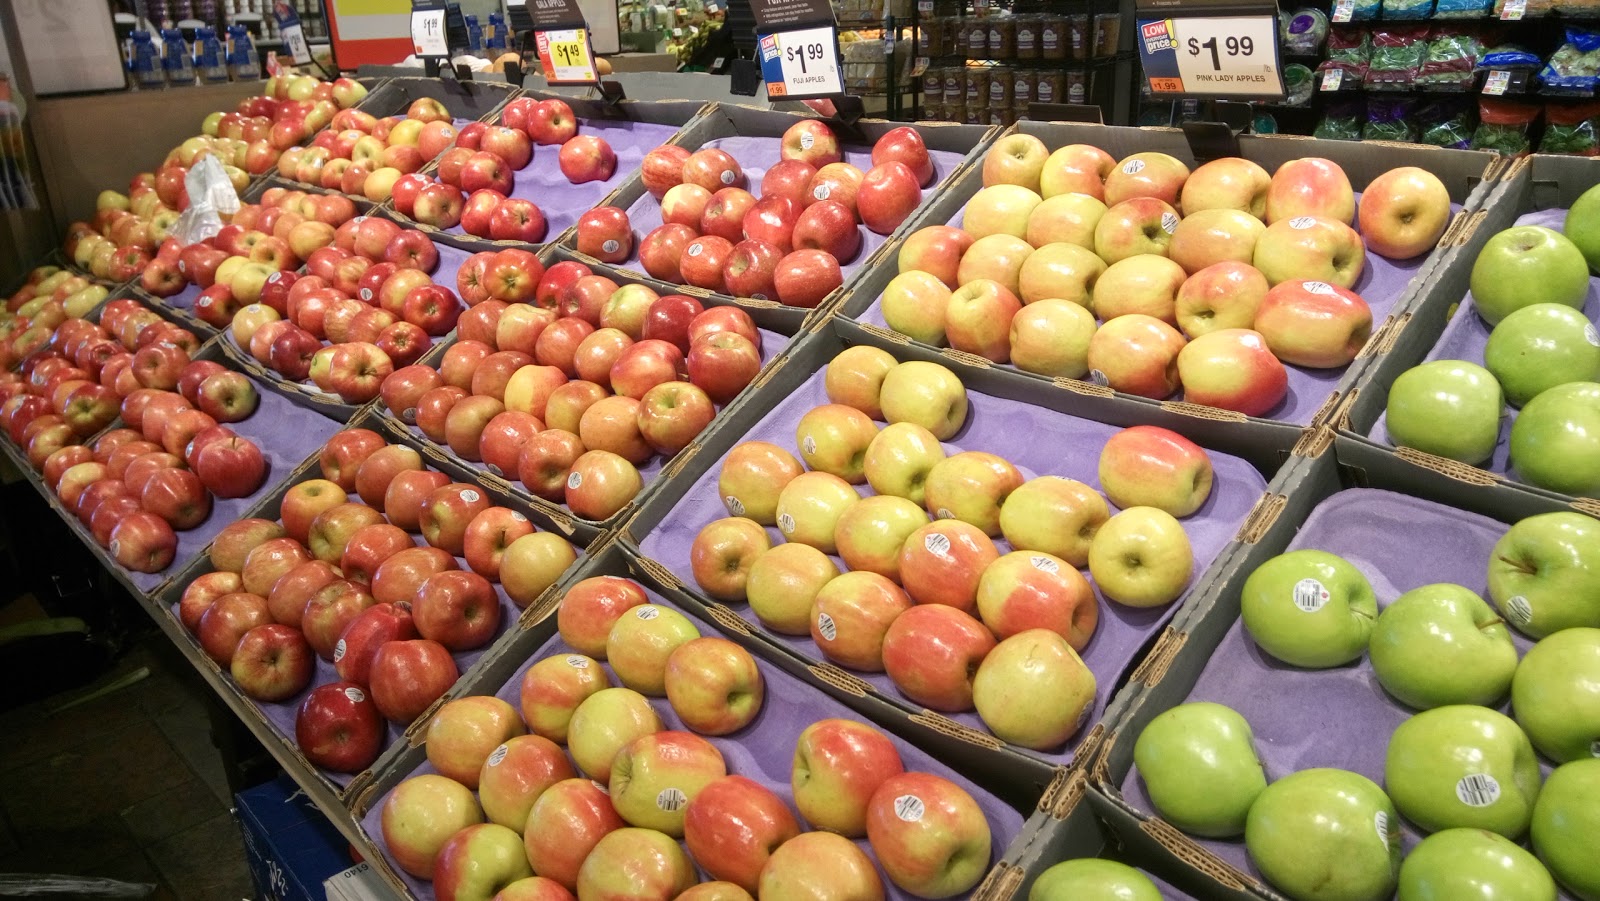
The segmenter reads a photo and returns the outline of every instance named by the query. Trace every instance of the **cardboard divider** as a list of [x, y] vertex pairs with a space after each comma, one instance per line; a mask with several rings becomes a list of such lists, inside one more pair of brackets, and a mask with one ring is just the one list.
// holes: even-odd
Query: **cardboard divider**
[[[441, 466], [473, 479], [483, 480], [570, 525], [571, 534], [597, 535], [626, 521], [656, 490], [657, 486], [670, 479], [689, 449], [667, 459], [658, 454], [638, 468], [645, 485], [632, 502], [604, 521], [582, 520], [566, 506], [532, 495], [513, 474], [503, 474], [483, 463], [463, 460], [446, 447], [433, 442], [413, 423], [405, 422], [381, 406], [381, 400], [375, 404], [389, 428], [426, 447], [428, 455]], [[720, 406], [718, 414], [701, 434], [700, 441], [718, 428], [725, 418], [721, 412], [736, 406], [754, 393], [778, 360], [804, 337], [794, 330], [800, 324], [782, 317], [762, 315], [752, 309], [751, 314], [758, 327], [763, 368], [747, 388], [727, 404]], [[619, 285], [644, 284], [653, 288], [648, 279], [598, 263], [585, 262], [598, 274], [610, 278]], [[547, 266], [564, 259], [585, 260], [576, 254], [554, 247], [548, 247], [540, 253]], [[454, 341], [454, 335], [444, 339], [420, 362], [437, 368], [443, 354]]]
[[[765, 685], [765, 700], [761, 711], [750, 725], [732, 735], [706, 738], [723, 754], [730, 772], [762, 783], [792, 805], [789, 774], [799, 733], [813, 722], [831, 718], [857, 719], [848, 709], [768, 661], [757, 658]], [[553, 655], [577, 653], [562, 640], [556, 628], [556, 605], [551, 605], [543, 618], [524, 627], [454, 689], [448, 698], [494, 694], [520, 710], [519, 697], [523, 675], [534, 662]], [[400, 872], [387, 852], [380, 825], [384, 802], [396, 786], [411, 776], [438, 772], [426, 760], [425, 743], [417, 742], [394, 758], [374, 782], [364, 788], [352, 809], [367, 840], [361, 850], [397, 892], [427, 901], [435, 897], [431, 884]], [[1025, 833], [1023, 812], [977, 785], [920, 748], [890, 734], [908, 771], [930, 772], [952, 781], [972, 795], [986, 814], [992, 834], [990, 868], [1011, 862]], [[624, 551], [613, 543], [598, 552], [558, 587], [563, 593], [581, 579], [603, 575], [633, 577]], [[718, 636], [718, 628], [693, 608], [680, 605], [644, 585], [650, 603], [678, 611], [689, 617], [703, 635]], [[687, 729], [664, 697], [650, 700], [668, 730]], [[887, 898], [903, 901], [914, 896], [897, 888], [881, 873]], [[875, 860], [864, 838], [856, 843]]]
[[[814, 116], [712, 103], [703, 115], [682, 131], [680, 143], [692, 149], [719, 148], [731, 154], [745, 172], [747, 190], [759, 197], [759, 184], [764, 171], [780, 160], [780, 138], [791, 125]], [[912, 126], [921, 134], [934, 162], [936, 184], [923, 188], [922, 210], [941, 199], [989, 145], [999, 130], [993, 127], [947, 123], [918, 123]], [[853, 260], [840, 260], [844, 283], [818, 305], [817, 310], [830, 310], [851, 293], [858, 279], [891, 258], [918, 214], [914, 213], [890, 235], [879, 235], [858, 224], [863, 246]], [[866, 171], [871, 168], [871, 145], [884, 134], [907, 123], [865, 119], [849, 125], [827, 120], [841, 142], [844, 160]], [[637, 174], [623, 189], [628, 215], [636, 237], [634, 254], [619, 267], [643, 273], [637, 254], [638, 242], [662, 223], [659, 201], [645, 192]], [[702, 289], [659, 282], [671, 289], [661, 293], [710, 294]], [[564, 238], [564, 246], [575, 248], [575, 235]], [[816, 311], [794, 308], [810, 319], [817, 315]]]
[[[1453, 497], [1405, 479], [1354, 470], [1334, 451], [1290, 464], [1281, 512], [1260, 528], [1220, 580], [1174, 624], [1174, 649], [1161, 671], [1132, 686], [1128, 712], [1104, 743], [1102, 756], [1091, 771], [1093, 805], [1115, 836], [1132, 852], [1160, 861], [1201, 867], [1218, 879], [1219, 891], [1210, 897], [1283, 900], [1249, 863], [1242, 840], [1208, 840], [1187, 836], [1155, 814], [1133, 765], [1133, 747], [1141, 731], [1155, 716], [1185, 701], [1209, 700], [1232, 706], [1250, 722], [1269, 781], [1301, 769], [1323, 766], [1354, 770], [1382, 785], [1384, 752], [1391, 732], [1412, 713], [1382, 691], [1367, 659], [1327, 670], [1299, 670], [1268, 657], [1244, 633], [1238, 616], [1243, 583], [1260, 564], [1292, 548], [1316, 548], [1343, 556], [1370, 579], [1382, 607], [1409, 589], [1441, 581], [1461, 584], [1487, 598], [1486, 573], [1491, 549], [1508, 525], [1521, 517], [1561, 509], [1554, 501], [1521, 497], [1489, 517], [1452, 507]], [[1416, 831], [1402, 822], [1407, 849], [1419, 839]], [[1520, 652], [1533, 643], [1513, 632]]]
[[[299, 404], [316, 410], [324, 415], [342, 422], [349, 422], [366, 404], [352, 404], [343, 401], [338, 395], [324, 392], [308, 379], [300, 382], [291, 381], [278, 372], [255, 358], [236, 341], [230, 329], [222, 332], [217, 339], [226, 353], [242, 367], [275, 390]], [[439, 254], [439, 265], [430, 275], [434, 282], [449, 289], [453, 295], [459, 296], [457, 289], [457, 273], [471, 253], [439, 242], [434, 242]], [[438, 346], [450, 340], [453, 332], [433, 338], [433, 344], [424, 358], [437, 352]], [[333, 342], [323, 339], [323, 346], [332, 346]]]
[[404, 116], [409, 106], [418, 99], [437, 99], [453, 117], [459, 120], [475, 121], [487, 119], [518, 94], [520, 89], [507, 83], [481, 80], [462, 81], [452, 78], [436, 78], [400, 76], [385, 79], [355, 107], [378, 118], [396, 115]]
[[[1285, 162], [1307, 156], [1327, 157], [1345, 169], [1360, 201], [1360, 190], [1381, 173], [1398, 166], [1419, 166], [1436, 174], [1449, 189], [1457, 221], [1469, 216], [1486, 200], [1497, 168], [1494, 154], [1471, 151], [1453, 151], [1410, 145], [1384, 145], [1380, 150], [1362, 143], [1269, 137], [1241, 137], [1239, 154], [1272, 172]], [[1271, 433], [1285, 429], [1302, 430], [1323, 423], [1354, 384], [1363, 367], [1360, 356], [1350, 365], [1335, 369], [1315, 369], [1286, 365], [1289, 379], [1287, 398], [1266, 416], [1254, 417], [1184, 402], [1181, 388], [1172, 400], [1158, 401], [1121, 393], [1114, 395], [1125, 402], [1158, 407], [1175, 416], [1226, 420], [1256, 431], [1258, 440], [1283, 440]], [[1193, 168], [1198, 165], [1186, 137], [1180, 130], [1022, 121], [996, 139], [994, 146], [1017, 134], [1036, 136], [1051, 150], [1077, 142], [1097, 146], [1119, 160], [1135, 152], [1164, 152]], [[1353, 288], [1372, 307], [1374, 336], [1380, 335], [1391, 321], [1408, 309], [1447, 250], [1442, 244], [1424, 257], [1396, 262], [1368, 252], [1365, 269]], [[964, 205], [983, 187], [981, 164], [976, 163], [912, 219], [905, 234], [933, 225], [960, 225]], [[896, 264], [887, 261], [859, 284], [839, 312], [862, 325], [888, 331], [879, 303], [885, 286], [899, 273]], [[1035, 379], [1073, 390], [1064, 383], [1078, 380], [1084, 387], [1076, 390], [1110, 390], [1086, 380], [1053, 379], [1024, 372]], [[1361, 353], [1369, 353], [1375, 345], [1371, 340]]]
[[[318, 657], [313, 680], [305, 690], [287, 702], [267, 703], [245, 699], [295, 753], [294, 724], [299, 705], [312, 688], [340, 679], [332, 663]], [[333, 773], [307, 767], [338, 796], [347, 798], [383, 766], [384, 761], [398, 752], [411, 725], [390, 722], [386, 724], [386, 751], [362, 774]], [[501, 623], [492, 642], [477, 649], [451, 653], [463, 677], [497, 645], [521, 628], [520, 623], [528, 611], [518, 608], [496, 582], [495, 589], [501, 607]], [[289, 490], [301, 482], [323, 477], [315, 452], [293, 474], [238, 516], [278, 520], [281, 503]], [[153, 592], [165, 613], [176, 622], [175, 608], [189, 582], [213, 570], [207, 546], [206, 552], [196, 557], [157, 592]], [[556, 531], [552, 523], [489, 486], [479, 485], [496, 505], [509, 507], [529, 517], [540, 531]], [[347, 426], [375, 430], [391, 443], [414, 444], [386, 432], [375, 415], [367, 411]], [[545, 596], [532, 602], [526, 610], [535, 610], [548, 603], [549, 590]], [[574, 545], [580, 561], [573, 568], [581, 564], [585, 547]], [[463, 558], [456, 558], [461, 570], [469, 570]], [[348, 497], [351, 503], [364, 503], [353, 493]], [[414, 536], [418, 547], [426, 544]]]
[[[1068, 767], [1083, 764], [1098, 738], [1096, 726], [1117, 719], [1117, 693], [1165, 625], [1186, 602], [1183, 598], [1162, 608], [1139, 609], [1103, 602], [1097, 632], [1081, 656], [1098, 680], [1094, 715], [1064, 748], [1042, 753], [1007, 745], [991, 734], [974, 713], [943, 715], [922, 710], [904, 698], [884, 673], [850, 673], [828, 663], [810, 637], [780, 636], [765, 630], [747, 608], [717, 604], [700, 594], [689, 565], [689, 549], [700, 528], [727, 515], [716, 489], [720, 461], [733, 446], [745, 440], [768, 440], [794, 451], [793, 428], [805, 411], [826, 402], [821, 369], [852, 340], [849, 332], [816, 334], [791, 352], [760, 393], [745, 400], [716, 435], [691, 447], [693, 455], [669, 484], [649, 499], [620, 535], [647, 563], [654, 578], [677, 597], [737, 624], [770, 644], [789, 668], [871, 716], [888, 718], [892, 728], [914, 729], [918, 739], [966, 749], [964, 764], [977, 776], [1037, 797]], [[1085, 417], [1046, 394], [1047, 407], [1033, 405], [1038, 393], [1031, 382], [987, 373], [961, 373], [971, 406], [966, 426], [945, 444], [947, 451], [982, 450], [1010, 459], [1025, 475], [1063, 475], [1098, 487], [1097, 460], [1104, 441], [1131, 421], [1108, 423]], [[1212, 451], [1216, 483], [1206, 505], [1183, 522], [1195, 551], [1195, 571], [1185, 597], [1198, 597], [1235, 551], [1234, 537], [1265, 492], [1278, 461], [1269, 453], [1248, 459]], [[782, 534], [769, 528], [775, 544]]]
[[[521, 92], [515, 98], [558, 99], [568, 103], [578, 118], [578, 134], [597, 136], [607, 141], [617, 155], [616, 168], [610, 179], [573, 185], [560, 170], [557, 161], [560, 145], [534, 145], [531, 162], [515, 172], [511, 196], [536, 202], [547, 221], [546, 238], [532, 245], [512, 240], [496, 240], [469, 234], [459, 225], [441, 230], [398, 212], [390, 201], [384, 205], [384, 214], [405, 225], [428, 233], [438, 241], [471, 250], [495, 250], [509, 247], [540, 248], [566, 240], [581, 215], [596, 206], [627, 205], [618, 199], [630, 185], [639, 184], [638, 171], [644, 156], [659, 145], [678, 142], [681, 131], [705, 113], [706, 105], [690, 101], [624, 101], [614, 106], [603, 101], [562, 97], [542, 92]], [[423, 169], [425, 174], [436, 175], [437, 159]], [[503, 110], [497, 112], [491, 121], [499, 123]]]
[[[1593, 515], [1600, 515], [1600, 499], [1577, 497], [1524, 483], [1509, 463], [1509, 436], [1517, 410], [1507, 406], [1493, 458], [1478, 467], [1392, 444], [1385, 426], [1385, 411], [1389, 389], [1402, 373], [1424, 362], [1456, 358], [1481, 365], [1491, 327], [1477, 314], [1469, 288], [1471, 271], [1481, 250], [1497, 233], [1517, 225], [1541, 225], [1561, 231], [1567, 209], [1595, 180], [1588, 159], [1537, 155], [1514, 165], [1497, 187], [1482, 211], [1433, 273], [1407, 315], [1387, 338], [1384, 352], [1373, 356], [1348, 404], [1334, 423], [1347, 453], [1371, 467], [1408, 471], [1425, 480], [1441, 476], [1468, 485], [1506, 485], [1538, 496], [1563, 500]], [[1582, 311], [1592, 322], [1600, 323], [1600, 277], [1591, 276], [1588, 296]]]

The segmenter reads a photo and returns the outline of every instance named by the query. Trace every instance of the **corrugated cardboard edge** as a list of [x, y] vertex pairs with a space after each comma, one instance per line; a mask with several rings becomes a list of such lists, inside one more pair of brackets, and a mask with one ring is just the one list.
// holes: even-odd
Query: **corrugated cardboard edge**
[[1168, 625], [1164, 630], [1148, 655], [1129, 676], [1129, 681], [1150, 685], [1160, 682], [1181, 649], [1187, 641], [1187, 633]]
[[998, 751], [1006, 749], [1006, 744], [998, 738], [988, 733], [971, 728], [933, 711], [924, 710], [919, 713], [911, 714], [909, 720], [933, 731], [988, 750]]
[[810, 665], [808, 669], [816, 679], [846, 693], [858, 698], [864, 698], [872, 695], [872, 686], [864, 680], [832, 664], [824, 662]]
[[951, 348], [944, 348], [939, 351], [944, 356], [959, 364], [975, 368], [985, 369], [990, 368], [994, 365], [989, 359], [972, 353]]
[[1577, 511], [1596, 518], [1600, 518], [1600, 500], [1588, 498], [1578, 498], [1572, 502], [1570, 506]]
[[1053, 385], [1064, 390], [1090, 397], [1107, 398], [1115, 398], [1116, 392], [1108, 386], [1104, 386], [1081, 380], [1062, 377], [1057, 377], [1051, 380]]
[[1395, 448], [1395, 454], [1399, 459], [1416, 466], [1435, 472], [1462, 483], [1481, 487], [1491, 487], [1503, 481], [1499, 476], [1480, 468], [1404, 446]]
[[1267, 492], [1260, 497], [1236, 532], [1235, 541], [1242, 544], [1255, 544], [1268, 532], [1286, 507], [1288, 500], [1288, 495]]
[[642, 556], [633, 558], [633, 562], [641, 572], [661, 586], [675, 591], [685, 591], [686, 589], [681, 580], [663, 565], [651, 558]]
[[1026, 874], [1024, 868], [1002, 861], [997, 863], [980, 885], [976, 888], [971, 896], [972, 901], [1008, 901], [1014, 897], [1024, 881]]
[[1198, 845], [1186, 835], [1161, 819], [1153, 817], [1143, 817], [1140, 822], [1140, 829], [1182, 862], [1202, 872], [1227, 888], [1236, 891], [1256, 890], [1259, 885], [1217, 856]]
[[[1086, 768], [1076, 767], [1060, 770], [1040, 800], [1038, 808], [1056, 819], [1064, 819], [1070, 815], [1087, 793], [1089, 783]], [[1097, 752], [1099, 747], [1098, 736], [1094, 747], [1089, 749], [1090, 754]], [[1080, 747], [1079, 756], [1083, 756], [1084, 752]]]
[[1398, 338], [1410, 321], [1413, 314], [1409, 312], [1404, 312], [1393, 318], [1393, 324], [1388, 326], [1382, 335], [1376, 337], [1379, 343], [1374, 352], [1378, 354], [1386, 354], [1393, 350]]
[[1165, 411], [1194, 418], [1222, 422], [1247, 422], [1250, 418], [1241, 413], [1184, 401], [1162, 401], [1159, 406]]
[[1291, 449], [1291, 456], [1310, 458], [1319, 457], [1329, 449], [1333, 444], [1335, 436], [1333, 429], [1322, 426], [1309, 428], [1303, 431], [1300, 437]]

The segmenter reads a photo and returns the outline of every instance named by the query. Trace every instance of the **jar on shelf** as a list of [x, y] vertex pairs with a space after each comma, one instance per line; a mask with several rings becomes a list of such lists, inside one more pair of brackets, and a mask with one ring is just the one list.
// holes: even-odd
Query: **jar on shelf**
[[1014, 87], [1014, 71], [1007, 67], [995, 67], [990, 72], [988, 103], [991, 108], [1009, 107], [1013, 105]]
[[935, 68], [928, 68], [921, 77], [921, 90], [926, 97], [943, 99], [944, 83], [943, 70]]
[[1007, 60], [1014, 59], [1016, 54], [1016, 20], [1011, 17], [998, 17], [989, 20], [988, 41], [988, 58], [998, 60]]
[[1015, 111], [1010, 107], [993, 107], [989, 110], [988, 125], [1008, 126], [1012, 124], [1016, 121]]
[[1016, 19], [1015, 59], [1026, 61], [1040, 59], [1040, 32], [1043, 16], [1021, 16]]
[[961, 51], [970, 59], [982, 59], [986, 57], [987, 49], [987, 27], [983, 21], [975, 19], [963, 19], [960, 29], [961, 39]]
[[943, 106], [944, 112], [943, 121], [959, 123], [965, 121], [965, 104], [946, 101]]
[[945, 105], [959, 104], [964, 105], [966, 96], [965, 73], [965, 67], [956, 66], [942, 68], [943, 89], [942, 94]]
[[1090, 17], [1086, 14], [1077, 14], [1064, 17], [1064, 34], [1066, 54], [1063, 58], [1081, 62], [1089, 58], [1091, 44]]
[[964, 73], [965, 82], [965, 102], [968, 107], [982, 107], [987, 105], [989, 93], [990, 75], [990, 69], [983, 67], [967, 67]]
[[1087, 102], [1088, 88], [1088, 73], [1084, 70], [1069, 70], [1064, 73], [1065, 99], [1066, 103], [1082, 104]]
[[1121, 18], [1119, 14], [1101, 14], [1094, 17], [1094, 36], [1093, 55], [1098, 58], [1114, 56], [1117, 52], [1120, 40]]
[[1013, 79], [1013, 106], [1024, 108], [1035, 99], [1036, 88], [1039, 75], [1035, 70], [1020, 69], [1015, 71]]
[[918, 27], [918, 56], [937, 57], [946, 55], [944, 30], [937, 20], [931, 20]]
[[1040, 70], [1037, 74], [1035, 90], [1035, 101], [1042, 103], [1065, 103], [1065, 84], [1064, 73], [1058, 70]]
[[931, 101], [925, 101], [921, 106], [921, 118], [927, 120], [938, 121], [944, 119], [944, 106], [941, 100], [933, 100]]
[[1063, 60], [1067, 58], [1066, 27], [1066, 18], [1051, 14], [1040, 17], [1040, 58], [1046, 60]]
[[968, 106], [961, 121], [967, 124], [980, 125], [987, 124], [987, 110], [983, 108], [975, 108]]

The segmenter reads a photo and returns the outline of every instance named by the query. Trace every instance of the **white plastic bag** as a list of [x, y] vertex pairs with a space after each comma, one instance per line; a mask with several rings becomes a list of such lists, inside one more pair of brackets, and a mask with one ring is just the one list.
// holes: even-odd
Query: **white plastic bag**
[[236, 190], [217, 158], [209, 154], [200, 158], [186, 174], [185, 183], [189, 204], [169, 233], [187, 246], [214, 236], [223, 227], [223, 216], [232, 216], [241, 206]]

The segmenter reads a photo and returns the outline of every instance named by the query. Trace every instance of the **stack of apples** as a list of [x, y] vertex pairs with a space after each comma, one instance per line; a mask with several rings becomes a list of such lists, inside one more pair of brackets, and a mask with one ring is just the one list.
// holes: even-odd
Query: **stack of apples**
[[[306, 194], [275, 187], [264, 192], [259, 204], [244, 204], [215, 235], [188, 246], [169, 236], [151, 254], [143, 252], [127, 262], [138, 266], [139, 287], [154, 297], [175, 297], [192, 284], [202, 290], [194, 302], [195, 316], [218, 329], [228, 326], [233, 309], [259, 300], [268, 282], [281, 272], [296, 270], [318, 250], [335, 242], [336, 228], [352, 219], [357, 212], [352, 201], [339, 195]], [[125, 257], [119, 247], [119, 263]]]
[[1519, 410], [1509, 432], [1509, 464], [1521, 480], [1535, 486], [1574, 496], [1600, 497], [1600, 332], [1591, 317], [1598, 313], [1591, 273], [1600, 263], [1600, 193], [1590, 189], [1569, 209], [1562, 231], [1538, 224], [1519, 224], [1490, 238], [1474, 262], [1470, 277], [1471, 301], [1458, 315], [1477, 317], [1465, 330], [1471, 335], [1490, 329], [1480, 359], [1438, 359], [1410, 369], [1396, 379], [1387, 399], [1386, 426], [1390, 442], [1474, 465], [1490, 465], [1500, 444], [1506, 404]]
[[1289, 161], [1270, 174], [1251, 160], [1218, 159], [1193, 170], [1169, 154], [1142, 151], [1119, 162], [1097, 146], [1068, 145], [1052, 152], [1035, 136], [1016, 133], [996, 143], [983, 160], [983, 186], [964, 208], [960, 226], [931, 226], [910, 235], [899, 253], [899, 275], [885, 288], [880, 307], [888, 327], [933, 346], [945, 346], [1051, 377], [1092, 378], [1124, 393], [1164, 400], [1183, 390], [1184, 400], [1253, 415], [1271, 414], [1288, 396], [1288, 365], [1317, 370], [1344, 368], [1364, 346], [1372, 330], [1372, 308], [1353, 289], [1365, 268], [1367, 250], [1398, 261], [1432, 250], [1452, 216], [1448, 191], [1435, 175], [1414, 167], [1395, 168], [1374, 178], [1357, 204], [1349, 179], [1336, 163], [1315, 157]]
[[50, 266], [40, 266], [31, 271], [20, 288], [7, 299], [4, 310], [0, 310], [0, 371], [9, 371], [37, 352], [48, 347], [56, 328], [66, 320], [85, 317], [109, 295], [109, 289], [67, 269]]
[[265, 703], [285, 702], [301, 694], [312, 681], [319, 657], [335, 666], [340, 683], [370, 694], [379, 718], [369, 739], [357, 741], [367, 724], [355, 719], [342, 731], [328, 691], [316, 690], [303, 701], [298, 732], [300, 748], [315, 765], [339, 772], [360, 772], [382, 750], [383, 718], [404, 727], [421, 715], [460, 676], [454, 655], [486, 647], [503, 627], [500, 591], [521, 608], [532, 602], [576, 560], [572, 547], [556, 534], [539, 531], [520, 513], [493, 504], [481, 489], [424, 468], [419, 454], [409, 446], [389, 444], [372, 430], [352, 429], [335, 434], [318, 453], [322, 476], [297, 483], [286, 492], [279, 506], [280, 521], [246, 519], [226, 526], [209, 548], [213, 570], [187, 585], [175, 612], [210, 657], [231, 673], [245, 695]]
[[[690, 567], [700, 589], [716, 601], [746, 603], [763, 626], [783, 635], [809, 635], [827, 660], [863, 672], [885, 672], [909, 701], [953, 714], [973, 710], [999, 738], [1035, 750], [1056, 750], [1082, 727], [1095, 702], [1096, 678], [1077, 655], [1092, 639], [1101, 616], [1095, 591], [1079, 569], [1087, 567], [1102, 595], [1126, 607], [1151, 608], [1175, 601], [1189, 584], [1195, 561], [1180, 517], [1196, 512], [1209, 496], [1214, 473], [1206, 451], [1175, 433], [1148, 425], [1125, 429], [1106, 442], [1099, 459], [1099, 479], [1106, 496], [1084, 483], [1051, 474], [1029, 478], [997, 454], [946, 447], [967, 420], [969, 398], [950, 370], [929, 361], [899, 362], [880, 348], [849, 347], [829, 364], [823, 377], [830, 403], [808, 411], [794, 432], [800, 456], [767, 441], [747, 441], [735, 447], [723, 463], [717, 485], [730, 516], [704, 525], [690, 547]], [[1051, 698], [1049, 706], [1018, 703], [1028, 696]], [[767, 527], [775, 526], [785, 543], [773, 544]], [[859, 485], [869, 485], [877, 494], [861, 497]]]
[[214, 308], [206, 314], [228, 323], [229, 335], [239, 348], [289, 381], [310, 382], [348, 404], [366, 403], [377, 396], [384, 379], [397, 368], [412, 364], [431, 348], [434, 339], [452, 331], [461, 312], [461, 303], [451, 288], [434, 283], [429, 273], [439, 268], [439, 250], [423, 232], [402, 229], [389, 220], [369, 216], [350, 219], [335, 229], [325, 228], [331, 243], [310, 253], [303, 274], [279, 270], [266, 279], [254, 302], [241, 306], [237, 293], [215, 286]]
[[354, 79], [341, 77], [329, 82], [306, 76], [269, 78], [265, 95], [243, 99], [234, 111], [210, 113], [201, 124], [203, 134], [245, 143], [247, 149], [243, 163], [238, 164], [254, 177], [272, 171], [281, 153], [301, 143], [330, 124], [339, 111], [354, 109], [367, 95], [366, 87]]
[[276, 173], [284, 178], [364, 198], [375, 203], [388, 200], [396, 183], [404, 176], [420, 170], [456, 140], [454, 118], [439, 100], [421, 97], [410, 104], [404, 115], [378, 118], [360, 109], [339, 110], [325, 123], [328, 127], [316, 134], [309, 146], [285, 148], [275, 162]]
[[[1261, 652], [1288, 667], [1317, 670], [1369, 664], [1378, 686], [1409, 713], [1388, 739], [1381, 786], [1357, 772], [1312, 768], [1267, 782], [1249, 722], [1236, 711], [1217, 703], [1184, 703], [1154, 718], [1136, 740], [1135, 762], [1156, 811], [1184, 831], [1210, 838], [1242, 838], [1251, 859], [1268, 881], [1291, 898], [1391, 896], [1398, 882], [1400, 897], [1463, 897], [1524, 893], [1555, 899], [1557, 880], [1579, 898], [1600, 897], [1600, 873], [1593, 861], [1591, 838], [1600, 806], [1600, 762], [1594, 755], [1600, 713], [1600, 523], [1574, 511], [1539, 514], [1516, 522], [1494, 545], [1485, 569], [1491, 605], [1465, 585], [1442, 583], [1412, 588], [1380, 608], [1372, 582], [1350, 560], [1312, 547], [1293, 550], [1262, 563], [1245, 581], [1240, 602], [1243, 628]], [[1402, 860], [1399, 816], [1425, 836]], [[1520, 659], [1511, 628], [1537, 642]], [[1441, 509], [1434, 521], [1442, 525], [1454, 511]], [[1540, 755], [1556, 767], [1545, 779]], [[1533, 854], [1517, 843], [1531, 836]], [[1509, 696], [1511, 717], [1499, 711]]]
[[[879, 866], [893, 884], [911, 895], [933, 898], [965, 893], [983, 879], [990, 861], [992, 834], [980, 804], [962, 786], [935, 774], [907, 770], [895, 744], [875, 728], [842, 718], [816, 721], [799, 733], [789, 788], [767, 784], [769, 769], [735, 774], [713, 736], [738, 735], [760, 712], [766, 689], [760, 666], [748, 652], [724, 638], [702, 637], [693, 622], [671, 607], [651, 602], [640, 585], [604, 575], [575, 584], [561, 603], [559, 626], [569, 652], [547, 655], [527, 668], [517, 687], [519, 706], [495, 696], [465, 696], [440, 706], [426, 729], [426, 754], [437, 773], [411, 776], [391, 790], [379, 813], [384, 847], [402, 871], [431, 883], [438, 898], [550, 898], [724, 899], [885, 896]], [[672, 730], [650, 698], [665, 698], [684, 729]], [[698, 867], [711, 881], [699, 885]]]
[[735, 296], [774, 300], [796, 307], [816, 307], [844, 281], [841, 266], [857, 259], [864, 245], [861, 229], [888, 236], [920, 205], [923, 189], [935, 183], [935, 168], [920, 134], [910, 127], [898, 127], [881, 136], [872, 149], [872, 168], [866, 172], [844, 161], [841, 143], [828, 124], [807, 118], [790, 127], [781, 138], [781, 161], [766, 170], [755, 195], [739, 162], [725, 151], [710, 146], [693, 152], [675, 145], [662, 145], [645, 156], [640, 169], [645, 188], [658, 200], [663, 224], [644, 236], [638, 247], [638, 262], [652, 278]]
[[579, 122], [569, 105], [558, 99], [519, 98], [508, 103], [496, 125], [477, 122], [461, 127], [452, 147], [442, 153], [432, 177], [421, 175], [406, 178], [394, 186], [393, 196], [396, 211], [434, 228], [449, 229], [459, 225], [467, 234], [497, 240], [541, 243], [548, 227], [542, 211], [532, 200], [511, 196], [518, 173], [533, 164], [537, 146], [558, 146], [557, 163], [563, 176], [573, 184], [610, 180], [616, 169], [616, 154], [607, 141], [597, 136], [579, 134]]
[[[108, 302], [97, 323], [79, 319], [62, 323], [51, 342], [57, 355], [34, 358], [25, 383], [0, 386], [0, 393], [7, 396], [0, 418], [63, 503], [123, 567], [138, 572], [160, 572], [174, 562], [179, 531], [199, 527], [210, 515], [213, 498], [247, 497], [265, 482], [268, 466], [258, 445], [227, 427], [251, 417], [260, 399], [250, 379], [211, 361], [189, 359], [198, 346], [193, 335], [126, 298]], [[92, 448], [78, 443], [111, 424], [120, 416], [121, 426], [99, 437]]]
[[669, 457], [690, 444], [710, 424], [718, 408], [742, 391], [761, 369], [760, 335], [750, 316], [736, 306], [705, 306], [683, 294], [660, 297], [645, 284], [619, 284], [575, 261], [558, 262], [546, 270], [532, 253], [510, 249], [476, 254], [461, 267], [458, 278], [463, 298], [471, 305], [458, 321], [456, 339], [436, 368], [418, 365], [398, 369], [382, 386], [389, 411], [462, 460], [482, 464], [497, 477], [520, 480], [532, 495], [567, 506], [583, 519], [605, 521], [628, 504], [644, 484], [638, 468], [659, 454]]

